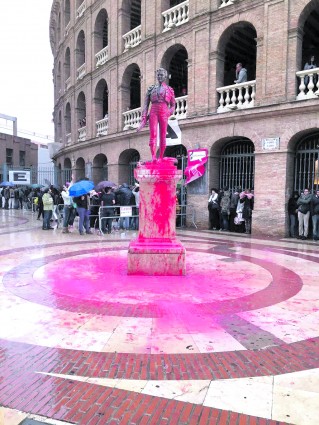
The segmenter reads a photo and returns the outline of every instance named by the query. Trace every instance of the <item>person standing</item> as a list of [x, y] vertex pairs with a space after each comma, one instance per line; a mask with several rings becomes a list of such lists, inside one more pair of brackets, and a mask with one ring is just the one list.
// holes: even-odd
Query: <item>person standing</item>
[[90, 208], [89, 201], [89, 196], [90, 195], [86, 194], [81, 196], [75, 197], [73, 199], [77, 206], [77, 212], [79, 216], [79, 231], [80, 235], [84, 235], [84, 228], [87, 235], [88, 234], [92, 234], [89, 225]]
[[73, 203], [72, 198], [69, 194], [68, 188], [65, 184], [61, 193], [63, 200], [64, 205], [63, 212], [63, 226], [62, 233], [69, 233], [69, 229], [68, 227], [73, 208]]
[[220, 228], [219, 210], [218, 195], [218, 190], [214, 188], [211, 189], [211, 194], [208, 200], [209, 220], [209, 230], [219, 230]]
[[319, 189], [317, 189], [315, 193], [312, 197], [311, 204], [310, 203], [312, 220], [313, 232], [313, 240], [318, 242], [319, 238]]
[[10, 188], [9, 191], [9, 209], [14, 209], [15, 199], [15, 192], [13, 188]]
[[299, 234], [298, 239], [306, 240], [308, 236], [309, 223], [310, 211], [310, 204], [312, 199], [312, 195], [309, 193], [309, 189], [305, 188], [303, 192], [300, 196], [297, 201], [298, 209]]
[[101, 200], [101, 227], [102, 233], [106, 233], [106, 230], [109, 235], [112, 231], [112, 225], [114, 213], [114, 208], [112, 208], [115, 204], [115, 195], [112, 191], [112, 187], [105, 187], [102, 193]]
[[299, 197], [298, 191], [294, 191], [291, 197], [289, 198], [288, 203], [289, 226], [289, 231], [290, 237], [294, 238], [297, 236], [298, 232], [298, 225], [297, 227], [298, 219], [298, 215], [297, 217], [298, 210], [298, 206], [297, 201]]
[[242, 63], [237, 63], [236, 68], [236, 79], [234, 82], [235, 84], [239, 84], [245, 82], [247, 82], [247, 69], [243, 67]]
[[42, 197], [43, 207], [43, 225], [42, 229], [45, 230], [50, 230], [54, 228], [50, 226], [50, 221], [52, 216], [53, 210], [53, 199], [51, 195], [51, 190], [48, 188], [46, 188]]

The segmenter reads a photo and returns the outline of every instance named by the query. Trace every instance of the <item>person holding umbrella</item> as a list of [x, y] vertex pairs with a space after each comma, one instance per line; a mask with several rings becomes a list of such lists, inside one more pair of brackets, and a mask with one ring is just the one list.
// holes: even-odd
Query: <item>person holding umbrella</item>
[[94, 183], [88, 180], [81, 180], [70, 187], [69, 192], [69, 196], [73, 196], [73, 200], [77, 206], [77, 212], [79, 216], [79, 231], [80, 235], [84, 235], [84, 228], [87, 235], [88, 234], [93, 234], [90, 229], [90, 225], [89, 220], [90, 212], [89, 193], [94, 187]]

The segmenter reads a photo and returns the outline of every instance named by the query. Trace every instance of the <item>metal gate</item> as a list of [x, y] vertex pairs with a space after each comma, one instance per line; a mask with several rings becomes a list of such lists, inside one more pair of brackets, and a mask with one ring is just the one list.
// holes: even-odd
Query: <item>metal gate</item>
[[319, 131], [309, 136], [304, 137], [298, 144], [296, 148], [295, 162], [294, 171], [294, 190], [300, 193], [307, 187], [310, 191], [314, 191], [319, 189]]
[[241, 139], [237, 139], [230, 142], [224, 147], [220, 156], [219, 187], [222, 189], [226, 187], [231, 191], [235, 190], [235, 188], [239, 188], [243, 189], [247, 188], [252, 189], [254, 188], [254, 144], [248, 139], [245, 138]]

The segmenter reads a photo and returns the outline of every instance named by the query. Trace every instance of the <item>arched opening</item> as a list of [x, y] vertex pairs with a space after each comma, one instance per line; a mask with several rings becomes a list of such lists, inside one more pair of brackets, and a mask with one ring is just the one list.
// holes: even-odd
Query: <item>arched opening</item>
[[57, 141], [60, 143], [62, 143], [62, 114], [61, 109], [58, 114], [57, 131]]
[[303, 13], [303, 18], [304, 22], [303, 26], [302, 55], [302, 64], [299, 64], [303, 67], [300, 69], [303, 69], [305, 64], [307, 63], [312, 56], [315, 56], [315, 62], [316, 65], [319, 66], [319, 58], [314, 55], [318, 55], [319, 49], [319, 14], [318, 1], [310, 3], [306, 8]]
[[71, 108], [70, 103], [68, 103], [66, 104], [65, 115], [65, 130], [67, 135], [70, 134], [71, 134]]
[[61, 62], [59, 62], [58, 65], [57, 73], [56, 78], [56, 89], [57, 95], [61, 94]]
[[300, 194], [306, 187], [311, 191], [319, 190], [319, 129], [310, 134], [303, 136], [296, 145], [294, 171], [294, 190], [299, 192]]
[[60, 10], [58, 14], [57, 31], [57, 46], [59, 42], [60, 42], [61, 38], [61, 13]]
[[257, 34], [255, 29], [249, 22], [240, 22], [230, 26], [223, 34], [220, 40], [218, 49], [224, 59], [219, 61], [218, 67], [224, 66], [223, 73], [219, 72], [217, 73], [219, 77], [218, 85], [221, 86], [233, 85], [236, 79], [236, 64], [241, 63], [247, 70], [247, 81], [255, 80], [256, 76], [256, 40]]
[[93, 181], [96, 183], [106, 180], [108, 180], [108, 163], [106, 155], [102, 154], [99, 154], [94, 157], [93, 161], [92, 174]]
[[108, 46], [108, 15], [106, 10], [102, 9], [98, 14], [95, 22], [94, 35], [94, 44], [95, 54], [99, 52], [103, 49]]
[[141, 106], [141, 98], [140, 77], [141, 75], [139, 67], [135, 64], [131, 64], [131, 65], [127, 67], [123, 75], [122, 82], [121, 99], [123, 115], [124, 123], [124, 129], [135, 128], [139, 125], [139, 111], [135, 110]]
[[76, 160], [75, 169], [75, 177], [76, 181], [77, 181], [81, 180], [85, 178], [85, 162], [83, 158], [81, 157]]
[[63, 185], [68, 182], [71, 182], [72, 178], [72, 168], [71, 161], [69, 158], [65, 158], [64, 161], [63, 165], [63, 169], [61, 171], [61, 180], [60, 184]]
[[134, 185], [135, 183], [134, 171], [140, 159], [140, 155], [138, 151], [134, 149], [129, 149], [122, 152], [119, 158], [119, 179], [118, 183], [122, 184], [123, 183], [127, 183], [130, 185]]
[[247, 189], [254, 189], [254, 144], [247, 138], [241, 138], [233, 138], [223, 147], [220, 155], [219, 178], [219, 188], [221, 189], [228, 188], [232, 193], [236, 188]]
[[132, 0], [131, 2], [130, 21], [130, 30], [131, 30], [141, 25], [141, 0]]
[[108, 115], [108, 87], [106, 82], [104, 79], [99, 81], [97, 85], [95, 90], [94, 101], [96, 105], [96, 121], [98, 121], [102, 119], [107, 115]]
[[140, 70], [138, 66], [135, 66], [132, 71], [130, 82], [130, 109], [135, 109], [141, 106], [141, 94], [140, 81], [141, 75]]
[[81, 65], [85, 64], [85, 35], [83, 30], [81, 30], [78, 35], [77, 39], [76, 48], [76, 64], [77, 70]]
[[[64, 70], [65, 81], [69, 79], [70, 77], [70, 49], [68, 46], [65, 52]], [[67, 89], [67, 85], [66, 83], [66, 87]]]
[[86, 125], [86, 100], [85, 96], [83, 92], [80, 92], [77, 99], [77, 115], [78, 127], [85, 127]]
[[168, 49], [164, 56], [162, 60], [162, 67], [168, 71], [169, 79], [169, 84], [174, 90], [176, 98], [177, 97], [185, 96], [188, 92], [188, 55], [187, 51], [184, 46], [177, 44], [172, 47]]
[[65, 7], [64, 11], [65, 17], [65, 27], [70, 21], [71, 14], [70, 9], [70, 0], [65, 0]]

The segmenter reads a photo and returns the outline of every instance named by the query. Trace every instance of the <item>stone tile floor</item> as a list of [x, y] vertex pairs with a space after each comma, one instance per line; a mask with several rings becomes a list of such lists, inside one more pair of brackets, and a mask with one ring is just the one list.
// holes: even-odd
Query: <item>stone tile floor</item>
[[187, 249], [187, 275], [183, 277], [126, 276], [126, 255], [128, 244], [134, 233], [80, 236], [75, 228], [71, 234], [62, 234], [60, 229], [41, 231], [41, 224], [31, 212], [0, 210], [0, 407], [0, 425], [24, 425], [73, 423], [86, 425], [119, 424], [187, 424], [214, 425], [275, 424], [318, 425], [319, 412], [319, 244], [289, 239], [278, 240], [191, 229], [179, 231], [179, 237]]

